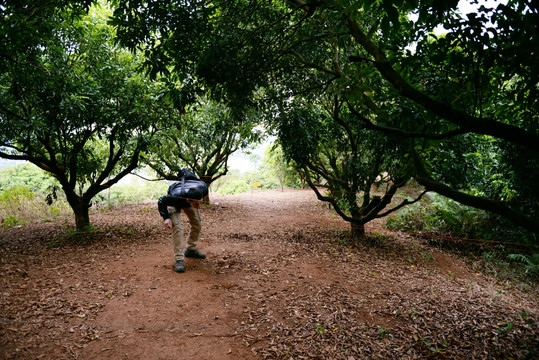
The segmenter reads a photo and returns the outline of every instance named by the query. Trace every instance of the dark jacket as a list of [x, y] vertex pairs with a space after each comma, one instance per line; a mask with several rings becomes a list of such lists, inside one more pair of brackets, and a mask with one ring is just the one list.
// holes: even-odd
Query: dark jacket
[[179, 181], [174, 183], [169, 186], [167, 195], [159, 198], [158, 203], [158, 207], [159, 213], [163, 218], [165, 220], [169, 218], [169, 215], [167, 207], [171, 206], [176, 208], [178, 210], [182, 208], [187, 208], [191, 207], [187, 200], [188, 198], [193, 199], [201, 199], [208, 194], [208, 188], [206, 184], [198, 179], [194, 174], [185, 169], [179, 174], [184, 176]]

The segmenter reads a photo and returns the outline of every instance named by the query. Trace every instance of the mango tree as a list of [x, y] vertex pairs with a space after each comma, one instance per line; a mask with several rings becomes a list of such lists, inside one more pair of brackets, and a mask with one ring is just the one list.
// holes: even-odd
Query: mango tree
[[[73, 12], [68, 9], [59, 16], [42, 19], [53, 29], [33, 43], [18, 47], [6, 47], [10, 66], [3, 66], [0, 75], [0, 156], [8, 159], [25, 160], [48, 172], [58, 180], [74, 213], [76, 228], [85, 231], [90, 227], [89, 210], [92, 198], [103, 190], [110, 187], [138, 166], [139, 156], [146, 148], [168, 108], [159, 98], [161, 91], [159, 84], [149, 82], [137, 71], [140, 61], [136, 56], [116, 44], [114, 29], [106, 24], [104, 11], [93, 9], [88, 16], [73, 17]], [[20, 17], [15, 10], [4, 16], [1, 31], [12, 36], [12, 42], [17, 43], [19, 34], [10, 32], [11, 28], [19, 26]], [[33, 30], [39, 33], [39, 20]]]
[[[235, 152], [246, 148], [260, 140], [263, 132], [256, 128], [258, 114], [253, 111], [236, 113], [224, 104], [206, 97], [199, 97], [196, 102], [185, 107], [185, 111], [177, 112], [163, 124], [163, 129], [155, 139], [143, 158], [144, 163], [154, 170], [160, 179], [173, 180], [178, 180], [180, 171], [184, 166], [196, 174], [209, 186], [216, 180], [228, 172], [228, 158]], [[204, 201], [209, 204], [209, 194]]]

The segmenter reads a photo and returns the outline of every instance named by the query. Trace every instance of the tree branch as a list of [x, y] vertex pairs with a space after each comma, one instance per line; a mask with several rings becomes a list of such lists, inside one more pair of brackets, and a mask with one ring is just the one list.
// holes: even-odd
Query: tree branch
[[510, 207], [504, 203], [499, 201], [491, 200], [475, 196], [455, 190], [448, 186], [430, 177], [418, 153], [413, 149], [411, 149], [413, 164], [415, 173], [414, 177], [418, 183], [424, 186], [427, 191], [433, 191], [463, 204], [495, 213], [528, 230], [539, 233], [539, 220], [531, 217]]
[[424, 190], [417, 198], [411, 201], [407, 200], [409, 199], [404, 199], [399, 205], [383, 213], [377, 215], [379, 216], [376, 217], [382, 218], [398, 210], [399, 210], [405, 206], [413, 204], [421, 200], [424, 195], [428, 192], [428, 190]]
[[458, 129], [450, 131], [446, 133], [438, 134], [419, 133], [413, 132], [408, 132], [401, 129], [383, 126], [374, 124], [371, 120], [362, 115], [347, 101], [346, 101], [349, 109], [352, 114], [365, 124], [366, 128], [373, 130], [380, 131], [385, 133], [392, 134], [404, 138], [425, 138], [435, 140], [440, 140], [452, 137], [470, 132], [463, 129]]
[[[330, 197], [324, 196], [322, 195], [312, 181], [309, 176], [306, 176], [305, 179], [311, 188], [315, 193], [318, 199], [318, 200], [326, 202], [332, 204], [336, 212], [346, 221], [353, 223], [354, 219], [343, 212], [340, 208], [336, 200]], [[304, 174], [307, 174], [306, 170]]]
[[397, 91], [403, 96], [417, 103], [438, 116], [456, 125], [469, 132], [474, 132], [480, 134], [488, 135], [507, 140], [513, 143], [522, 145], [539, 152], [539, 135], [533, 134], [520, 128], [514, 126], [499, 122], [493, 119], [484, 119], [471, 116], [462, 111], [457, 110], [445, 103], [435, 100], [422, 92], [416, 89], [410, 84], [394, 69], [384, 53], [361, 29], [357, 21], [349, 18], [348, 22], [352, 35], [357, 43], [361, 45], [366, 51], [374, 57], [374, 62], [375, 66], [383, 77], [394, 86]]

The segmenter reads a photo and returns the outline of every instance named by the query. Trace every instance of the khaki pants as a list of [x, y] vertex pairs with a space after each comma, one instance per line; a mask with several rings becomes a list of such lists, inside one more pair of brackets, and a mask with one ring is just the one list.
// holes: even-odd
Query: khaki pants
[[201, 217], [198, 210], [194, 207], [179, 209], [177, 210], [173, 207], [168, 207], [169, 213], [173, 228], [172, 229], [172, 239], [174, 254], [174, 260], [184, 260], [184, 238], [181, 214], [182, 210], [187, 216], [191, 226], [186, 246], [186, 249], [193, 250], [197, 248], [197, 246], [201, 229]]

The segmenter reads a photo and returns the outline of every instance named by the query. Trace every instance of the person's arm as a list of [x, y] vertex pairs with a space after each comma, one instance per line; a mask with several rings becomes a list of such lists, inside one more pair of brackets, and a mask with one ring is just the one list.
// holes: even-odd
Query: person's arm
[[158, 209], [160, 214], [164, 220], [164, 226], [170, 229], [172, 229], [172, 223], [170, 217], [169, 219], [169, 215], [167, 207], [171, 205], [171, 198], [168, 196], [163, 196], [159, 198], [158, 203]]
[[167, 207], [172, 205], [171, 200], [172, 198], [168, 196], [163, 196], [159, 198], [158, 203], [158, 209], [159, 213], [164, 220], [165, 220], [169, 219], [169, 215]]

